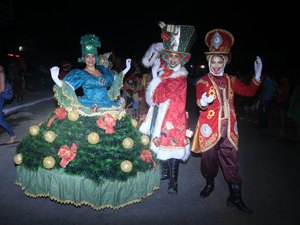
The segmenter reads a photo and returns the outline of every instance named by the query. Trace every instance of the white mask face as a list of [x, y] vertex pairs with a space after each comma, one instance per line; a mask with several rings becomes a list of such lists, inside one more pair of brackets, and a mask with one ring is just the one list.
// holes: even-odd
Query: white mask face
[[214, 75], [215, 76], [223, 76], [225, 67], [226, 65], [226, 57], [223, 57], [219, 55], [214, 55], [210, 56], [208, 63], [210, 73]]

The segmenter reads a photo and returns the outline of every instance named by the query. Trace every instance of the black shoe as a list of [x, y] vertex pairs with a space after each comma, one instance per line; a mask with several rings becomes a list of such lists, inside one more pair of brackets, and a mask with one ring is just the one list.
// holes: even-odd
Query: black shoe
[[179, 169], [179, 160], [177, 159], [170, 159], [168, 160], [169, 170], [169, 175], [170, 173], [169, 180], [168, 193], [171, 194], [177, 194], [178, 188], [178, 183], [177, 181]]
[[214, 187], [214, 182], [210, 183], [207, 183], [203, 190], [200, 192], [200, 197], [205, 198], [209, 196], [212, 191], [213, 193]]
[[161, 175], [161, 180], [166, 180], [170, 178], [170, 171], [168, 163], [168, 161], [161, 161], [161, 166], [162, 170]]
[[250, 209], [246, 206], [241, 198], [237, 198], [229, 196], [227, 199], [227, 206], [232, 207], [234, 207], [238, 209], [243, 212], [248, 213], [253, 213], [253, 210]]
[[177, 182], [172, 182], [172, 180], [169, 184], [168, 191], [169, 194], [177, 194], [178, 190], [177, 186], [178, 188], [178, 186]]
[[161, 180], [166, 180], [170, 178], [168, 172], [167, 174], [163, 172], [162, 171]]
[[234, 207], [238, 209], [243, 212], [248, 213], [253, 213], [253, 210], [249, 209], [245, 204], [243, 201], [241, 193], [241, 183], [230, 183], [228, 184], [229, 188], [230, 194], [228, 198], [227, 199], [227, 206], [232, 207]]

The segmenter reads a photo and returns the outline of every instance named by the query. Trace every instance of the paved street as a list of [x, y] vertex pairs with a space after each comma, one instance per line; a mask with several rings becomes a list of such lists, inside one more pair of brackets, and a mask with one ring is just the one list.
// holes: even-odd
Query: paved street
[[[228, 189], [220, 170], [216, 180], [215, 191], [206, 199], [200, 199], [199, 194], [205, 183], [200, 173], [200, 155], [193, 155], [186, 164], [181, 164], [179, 174], [179, 190], [177, 195], [171, 195], [167, 193], [167, 181], [162, 181], [160, 188], [142, 202], [130, 205], [116, 210], [108, 209], [97, 211], [88, 206], [76, 207], [72, 205], [63, 205], [46, 198], [32, 198], [25, 196], [20, 187], [15, 185], [15, 167], [13, 159], [17, 144], [6, 146], [0, 146], [0, 225], [35, 225], [39, 224], [48, 225], [76, 225], [103, 224], [110, 225], [114, 224], [123, 225], [197, 225], [294, 225], [298, 224], [298, 214], [300, 209], [298, 180], [299, 182], [298, 167], [300, 146], [298, 142], [286, 139], [279, 139], [276, 135], [276, 126], [266, 129], [256, 128], [252, 125], [241, 120], [239, 124], [240, 140], [239, 156], [240, 162], [240, 170], [244, 183], [242, 188], [243, 198], [247, 205], [254, 210], [254, 214], [250, 215], [241, 212], [234, 208], [226, 207], [226, 199], [228, 195]], [[20, 109], [6, 117], [18, 135], [18, 140], [22, 140], [28, 133], [28, 129], [31, 125], [36, 124], [45, 119], [49, 112], [56, 107], [56, 102], [51, 99]], [[194, 129], [197, 111], [194, 102], [194, 92], [189, 92], [189, 102], [187, 108], [190, 113], [190, 127]], [[7, 134], [0, 130], [0, 141], [7, 140]]]

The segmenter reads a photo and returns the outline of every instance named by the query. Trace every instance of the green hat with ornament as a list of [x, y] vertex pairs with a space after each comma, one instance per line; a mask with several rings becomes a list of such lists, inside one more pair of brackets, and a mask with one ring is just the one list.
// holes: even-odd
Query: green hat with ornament
[[97, 48], [99, 48], [101, 47], [101, 43], [96, 35], [92, 34], [87, 34], [83, 36], [82, 35], [80, 42], [81, 46], [82, 45], [81, 49], [82, 53], [82, 57], [80, 58], [78, 58], [78, 62], [84, 62], [84, 60], [82, 58], [87, 54], [94, 54], [96, 57], [96, 62], [98, 62], [98, 53]]
[[195, 27], [190, 25], [180, 25], [166, 24], [163, 22], [159, 22], [159, 25], [162, 30], [161, 37], [163, 41], [163, 43], [162, 58], [166, 61], [167, 61], [171, 52], [179, 53], [181, 56], [181, 60], [183, 65], [188, 62], [191, 56], [189, 52], [191, 48], [195, 41], [197, 34]]

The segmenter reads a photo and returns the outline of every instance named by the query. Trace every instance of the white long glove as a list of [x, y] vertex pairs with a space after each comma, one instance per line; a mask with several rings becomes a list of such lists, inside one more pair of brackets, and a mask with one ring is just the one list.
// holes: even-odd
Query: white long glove
[[154, 49], [158, 52], [160, 52], [163, 48], [163, 43], [161, 42], [156, 43], [154, 45]]
[[207, 98], [207, 94], [205, 91], [202, 95], [202, 96], [200, 100], [200, 105], [203, 107], [205, 107], [212, 102], [213, 102], [214, 98], [214, 97], [213, 95], [209, 95]]
[[163, 48], [163, 43], [159, 42], [157, 43], [153, 43], [149, 48], [143, 57], [142, 60], [143, 65], [147, 68], [150, 68], [154, 63], [156, 59], [160, 57], [160, 52]]
[[152, 69], [151, 72], [152, 70], [152, 75], [153, 79], [157, 77], [158, 77], [159, 72], [163, 70], [164, 69], [160, 67], [161, 61], [160, 63], [160, 58], [157, 58], [154, 63], [151, 69]]
[[51, 76], [54, 82], [60, 87], [62, 86], [62, 82], [61, 81], [58, 77], [60, 68], [56, 66], [50, 68]]
[[123, 75], [124, 77], [126, 73], [130, 70], [131, 66], [131, 59], [129, 58], [127, 59], [126, 60], [126, 68], [122, 71]]
[[255, 78], [256, 80], [260, 81], [262, 71], [262, 67], [263, 67], [261, 58], [258, 56], [257, 55], [255, 62], [254, 62]]

